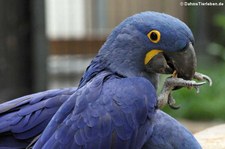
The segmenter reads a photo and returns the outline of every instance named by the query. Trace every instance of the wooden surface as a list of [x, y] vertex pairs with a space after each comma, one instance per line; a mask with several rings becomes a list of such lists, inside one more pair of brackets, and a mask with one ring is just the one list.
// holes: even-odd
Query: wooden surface
[[201, 145], [203, 149], [225, 149], [225, 124], [221, 124], [223, 125], [219, 125], [212, 127], [208, 128], [200, 132], [195, 134], [196, 139], [198, 140]]
[[97, 39], [81, 39], [79, 40], [53, 40], [49, 41], [50, 47], [50, 54], [53, 55], [77, 55], [75, 54], [85, 55], [96, 54], [103, 44], [105, 40]]

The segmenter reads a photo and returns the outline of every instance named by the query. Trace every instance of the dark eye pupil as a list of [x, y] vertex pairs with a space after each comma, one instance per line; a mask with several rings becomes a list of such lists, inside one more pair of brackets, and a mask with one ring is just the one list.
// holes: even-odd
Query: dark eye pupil
[[153, 40], [157, 40], [158, 38], [157, 34], [154, 32], [152, 32], [150, 36], [151, 39]]

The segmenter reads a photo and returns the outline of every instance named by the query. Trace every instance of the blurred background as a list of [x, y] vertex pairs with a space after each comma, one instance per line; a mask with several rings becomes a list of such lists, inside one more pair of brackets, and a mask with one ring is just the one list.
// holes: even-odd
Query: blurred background
[[[182, 107], [178, 110], [172, 110], [166, 107], [165, 111], [173, 116], [182, 119], [187, 119], [199, 121], [225, 121], [225, 50], [225, 4], [222, 6], [181, 6], [180, 0], [99, 0], [23, 0], [17, 1], [9, 0], [5, 1], [1, 0], [0, 3], [0, 102], [6, 101], [20, 96], [48, 89], [69, 87], [77, 85], [82, 74], [105, 40], [107, 36], [112, 30], [117, 25], [125, 18], [139, 12], [146, 11], [155, 11], [167, 13], [180, 19], [186, 23], [192, 30], [196, 40], [195, 47], [198, 59], [198, 71], [208, 75], [213, 79], [213, 87], [206, 86], [202, 87], [199, 94], [193, 90], [182, 89], [174, 92], [173, 95], [177, 102]], [[184, 2], [200, 2], [197, 0], [188, 0]], [[219, 0], [213, 1], [219, 3], [225, 1]], [[206, 0], [201, 0], [201, 2], [209, 2]]]

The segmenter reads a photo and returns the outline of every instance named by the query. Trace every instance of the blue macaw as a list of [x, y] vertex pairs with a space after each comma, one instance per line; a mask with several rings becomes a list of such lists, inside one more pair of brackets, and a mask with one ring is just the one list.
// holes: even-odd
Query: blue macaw
[[[196, 63], [196, 58], [193, 46], [194, 40], [191, 30], [181, 21], [169, 15], [156, 12], [143, 12], [130, 17], [125, 20], [115, 28], [109, 36], [97, 55], [85, 71], [78, 87], [74, 88], [51, 90], [26, 96], [4, 103], [0, 105], [0, 148], [21, 148], [32, 147], [35, 149], [45, 148], [43, 149], [57, 148], [70, 149], [85, 148], [89, 149], [126, 148], [132, 149], [163, 148], [171, 149], [175, 148], [190, 149], [188, 148], [196, 149], [201, 148], [199, 144], [190, 132], [177, 121], [159, 109], [165, 102], [172, 103], [171, 91], [183, 87], [198, 86], [200, 85], [191, 79], [195, 78], [202, 80], [207, 80], [207, 76], [195, 73]], [[159, 73], [166, 74], [173, 74], [167, 84], [166, 94], [158, 99], [156, 94], [158, 78]]]

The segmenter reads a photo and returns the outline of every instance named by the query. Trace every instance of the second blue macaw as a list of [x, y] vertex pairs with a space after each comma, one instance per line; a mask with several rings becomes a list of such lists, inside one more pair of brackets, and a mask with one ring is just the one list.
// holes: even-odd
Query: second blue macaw
[[[196, 62], [196, 58], [193, 46], [194, 40], [191, 30], [181, 21], [169, 15], [155, 12], [144, 12], [130, 17], [125, 20], [115, 28], [109, 36], [97, 55], [86, 70], [80, 82], [78, 88], [73, 88], [60, 90], [52, 90], [26, 96], [4, 103], [0, 105], [0, 148], [19, 148], [32, 147], [35, 149], [54, 149], [58, 148], [69, 149], [87, 148], [88, 149], [107, 149], [111, 148], [120, 149], [142, 149], [153, 148], [180, 149], [196, 149], [201, 148], [199, 144], [190, 132], [174, 119], [160, 110], [159, 108], [167, 102], [172, 106], [171, 91], [182, 86], [200, 86], [196, 82], [190, 81], [194, 78], [201, 80], [207, 79], [207, 76], [195, 74]], [[158, 99], [156, 94], [158, 78], [159, 73], [173, 74], [173, 76], [166, 85], [168, 90]]]

